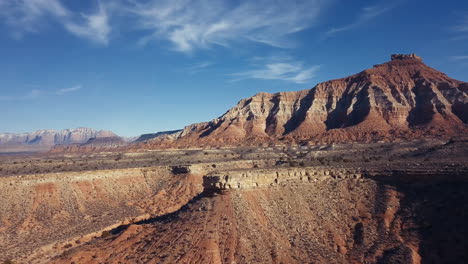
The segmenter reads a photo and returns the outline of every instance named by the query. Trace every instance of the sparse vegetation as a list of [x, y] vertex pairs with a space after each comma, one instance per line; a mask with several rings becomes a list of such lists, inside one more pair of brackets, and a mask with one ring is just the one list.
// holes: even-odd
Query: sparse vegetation
[[66, 244], [62, 247], [66, 249], [73, 247], [72, 246], [72, 244]]
[[105, 231], [102, 232], [101, 237], [102, 238], [107, 238], [113, 235], [112, 234], [110, 231], [105, 230]]
[[123, 154], [121, 153], [118, 155], [117, 156], [114, 160], [115, 161], [119, 161], [123, 158]]

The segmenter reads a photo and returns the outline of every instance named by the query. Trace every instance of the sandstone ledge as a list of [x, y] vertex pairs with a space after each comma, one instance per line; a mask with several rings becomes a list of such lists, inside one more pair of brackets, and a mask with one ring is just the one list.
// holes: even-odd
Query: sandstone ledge
[[362, 173], [356, 170], [349, 169], [342, 169], [308, 168], [284, 168], [280, 169], [262, 169], [244, 170], [217, 172], [213, 172], [203, 177], [204, 190], [214, 190], [237, 189], [251, 188], [273, 186], [285, 181], [298, 179], [299, 180], [311, 182], [327, 179], [358, 179], [362, 177]]

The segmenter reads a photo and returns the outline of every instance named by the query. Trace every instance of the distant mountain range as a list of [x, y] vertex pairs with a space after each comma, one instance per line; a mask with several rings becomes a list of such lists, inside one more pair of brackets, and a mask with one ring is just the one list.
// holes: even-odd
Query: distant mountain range
[[91, 138], [119, 137], [111, 131], [101, 130], [98, 131], [93, 129], [80, 127], [81, 128], [69, 129], [65, 129], [60, 131], [50, 130], [40, 130], [30, 133], [22, 133], [18, 134], [12, 133], [0, 133], [0, 146], [26, 145], [52, 146], [60, 144], [79, 144], [88, 142]]

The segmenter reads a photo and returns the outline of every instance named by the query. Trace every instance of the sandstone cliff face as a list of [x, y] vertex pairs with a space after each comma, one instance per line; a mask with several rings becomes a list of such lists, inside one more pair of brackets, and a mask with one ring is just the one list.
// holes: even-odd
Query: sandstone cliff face
[[409, 55], [394, 54], [391, 61], [378, 65], [349, 77], [320, 83], [312, 89], [294, 92], [261, 93], [241, 101], [222, 116], [209, 122], [195, 124], [188, 126], [177, 135], [176, 139], [156, 139], [148, 146], [223, 144], [245, 144], [257, 142], [298, 141], [307, 141], [314, 143], [411, 139], [430, 135], [435, 136], [453, 136], [467, 131], [468, 115], [468, 83], [452, 79], [443, 73], [429, 67], [423, 63], [421, 58], [413, 54]]
[[109, 137], [117, 137], [113, 132], [109, 131], [102, 130], [98, 131], [90, 128], [84, 128], [80, 127], [82, 128], [67, 129], [59, 131], [51, 130], [40, 130], [30, 133], [15, 134], [11, 133], [0, 133], [0, 145], [9, 145], [32, 144], [37, 145], [52, 146], [58, 144], [66, 144], [83, 143], [87, 142], [90, 138]]

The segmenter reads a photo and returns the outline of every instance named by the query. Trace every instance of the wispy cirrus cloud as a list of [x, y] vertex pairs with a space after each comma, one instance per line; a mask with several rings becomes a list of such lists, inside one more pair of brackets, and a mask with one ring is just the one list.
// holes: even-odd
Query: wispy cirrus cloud
[[342, 32], [348, 31], [358, 27], [365, 24], [370, 21], [387, 12], [394, 8], [395, 5], [381, 4], [379, 5], [369, 6], [362, 8], [360, 13], [358, 15], [355, 20], [346, 25], [329, 29], [325, 34], [326, 37], [330, 37]]
[[264, 65], [259, 65], [254, 69], [242, 72], [232, 74], [232, 76], [238, 77], [235, 80], [250, 79], [275, 80], [279, 80], [291, 82], [300, 84], [310, 82], [315, 76], [320, 67], [319, 65], [309, 66], [305, 66], [304, 63], [297, 61], [292, 61], [288, 60], [284, 61], [272, 60], [274, 61], [267, 61]]
[[193, 74], [201, 71], [215, 64], [214, 62], [208, 61], [205, 61], [198, 63], [191, 66], [187, 68], [188, 71]]
[[89, 15], [81, 14], [81, 22], [77, 23], [71, 22], [65, 22], [65, 28], [76, 36], [88, 39], [96, 43], [107, 45], [109, 42], [109, 37], [112, 30], [109, 21], [109, 17], [106, 8], [100, 4], [97, 12]]
[[105, 6], [99, 2], [97, 12], [88, 14], [76, 13], [69, 10], [58, 0], [2, 0], [0, 3], [0, 16], [10, 28], [13, 37], [18, 39], [22, 38], [24, 34], [31, 33], [39, 33], [46, 21], [51, 20], [62, 24], [66, 30], [78, 37], [85, 38], [94, 42], [106, 45], [108, 43], [111, 30]]
[[[104, 45], [109, 44], [111, 33], [118, 30], [120, 26], [127, 32], [140, 32], [142, 36], [138, 42], [141, 46], [152, 42], [164, 40], [172, 44], [174, 50], [189, 53], [199, 49], [208, 48], [216, 45], [229, 46], [241, 42], [261, 43], [271, 46], [285, 48], [294, 47], [291, 34], [313, 26], [319, 15], [322, 8], [330, 3], [320, 0], [304, 0], [286, 1], [264, 0], [253, 1], [247, 0], [234, 1], [222, 0], [157, 0], [137, 1], [133, 0], [103, 1], [97, 1], [97, 5], [91, 12], [81, 13], [67, 9], [60, 0], [0, 0], [0, 17], [11, 27], [13, 34], [20, 37], [26, 33], [40, 31], [42, 25], [49, 21], [53, 21], [60, 24], [73, 35]], [[125, 23], [111, 23], [111, 18], [113, 22], [124, 19]]]
[[451, 40], [464, 40], [468, 38], [468, 15], [465, 15], [461, 21], [460, 19], [460, 23], [456, 25], [451, 28], [451, 33], [455, 35], [454, 36]]
[[56, 94], [61, 95], [67, 94], [68, 93], [77, 91], [82, 89], [82, 85], [75, 85], [75, 86], [67, 88], [60, 89], [56, 91]]
[[273, 2], [266, 0], [251, 1], [245, 0], [233, 2], [213, 0], [190, 1], [186, 0], [159, 0], [141, 4], [136, 4], [128, 9], [137, 19], [137, 24], [140, 29], [148, 31], [147, 35], [140, 40], [141, 45], [159, 39], [165, 39], [172, 43], [176, 51], [189, 52], [202, 48], [207, 48], [214, 45], [228, 46], [235, 42], [246, 41], [261, 43], [276, 47], [290, 47], [293, 43], [287, 38], [291, 33], [298, 32], [312, 25], [323, 5], [323, 1], [316, 0], [280, 1]]
[[464, 18], [464, 20], [458, 25], [453, 28], [455, 31], [464, 33], [468, 33], [468, 16], [467, 14]]
[[51, 96], [55, 95], [56, 96], [60, 96], [73, 92], [77, 91], [82, 89], [84, 87], [81, 85], [76, 85], [68, 88], [64, 88], [53, 91], [49, 90], [33, 89], [27, 92], [22, 94], [10, 95], [1, 95], [0, 97], [0, 101], [16, 101], [34, 99], [44, 96]]
[[34, 89], [24, 94], [16, 95], [1, 95], [0, 97], [0, 101], [14, 101], [21, 100], [37, 98], [44, 93], [40, 90], [38, 89]]
[[451, 56], [450, 59], [453, 60], [460, 61], [464, 60], [468, 60], [468, 55], [459, 55], [455, 56]]
[[37, 33], [42, 24], [45, 17], [51, 17], [57, 19], [62, 19], [70, 15], [69, 14], [68, 10], [62, 6], [59, 0], [20, 0], [16, 1], [10, 0], [5, 0], [0, 2], [0, 15], [5, 21], [5, 23], [11, 27], [13, 37], [20, 38], [26, 33]]

